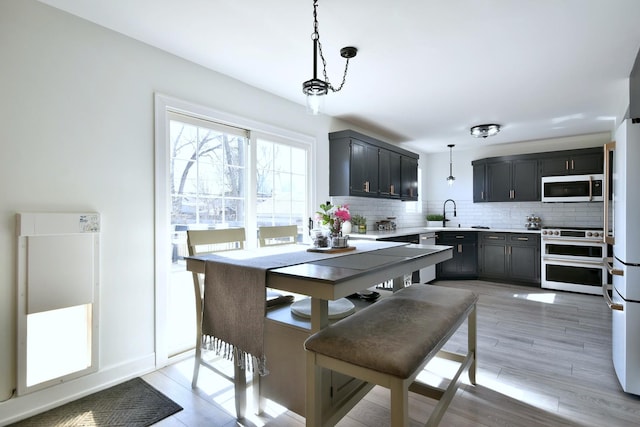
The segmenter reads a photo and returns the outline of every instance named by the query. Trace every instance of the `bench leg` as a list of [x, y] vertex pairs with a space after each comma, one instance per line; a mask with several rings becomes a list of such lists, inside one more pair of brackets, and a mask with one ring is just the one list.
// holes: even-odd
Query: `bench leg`
[[393, 381], [390, 387], [390, 393], [391, 425], [393, 427], [409, 427], [409, 418], [408, 403], [409, 399], [408, 394], [408, 386], [404, 380], [398, 379]]
[[471, 384], [476, 385], [477, 354], [477, 321], [476, 308], [475, 304], [468, 316], [468, 352], [472, 354], [472, 362], [469, 368], [468, 374], [469, 378]]
[[321, 411], [322, 407], [321, 390], [321, 383], [322, 369], [316, 365], [315, 357], [315, 353], [308, 351], [307, 353], [306, 368], [306, 396], [305, 405], [306, 427], [318, 427], [322, 426], [322, 416]]

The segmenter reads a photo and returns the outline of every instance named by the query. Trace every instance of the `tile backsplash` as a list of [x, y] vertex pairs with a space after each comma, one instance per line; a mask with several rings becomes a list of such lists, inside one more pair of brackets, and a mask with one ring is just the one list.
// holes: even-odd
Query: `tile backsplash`
[[[486, 226], [491, 228], [512, 229], [524, 229], [527, 216], [534, 214], [542, 219], [542, 226], [570, 226], [602, 228], [603, 220], [603, 202], [579, 203], [506, 202], [484, 203], [474, 203], [470, 200], [456, 200], [456, 208], [457, 216], [453, 217], [453, 204], [449, 202], [446, 207], [446, 216], [450, 220], [446, 225], [456, 227]], [[357, 197], [331, 197], [332, 203], [337, 204], [348, 204], [352, 214], [359, 214], [367, 217], [367, 227], [372, 228], [375, 222], [391, 217], [396, 217], [395, 222], [399, 228], [427, 226], [425, 217], [428, 213], [442, 214], [444, 200], [435, 200], [411, 202], [403, 202], [396, 200], [380, 199]]]

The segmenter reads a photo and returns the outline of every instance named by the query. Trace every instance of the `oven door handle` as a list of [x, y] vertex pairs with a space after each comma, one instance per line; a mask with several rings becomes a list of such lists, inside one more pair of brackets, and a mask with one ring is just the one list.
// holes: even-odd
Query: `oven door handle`
[[594, 261], [579, 260], [567, 258], [556, 258], [548, 256], [543, 256], [543, 261], [546, 262], [560, 262], [570, 264], [581, 264], [593, 266], [602, 266], [602, 262], [598, 262], [598, 259], [594, 259]]
[[614, 303], [612, 300], [610, 294], [609, 296], [609, 291], [612, 290], [612, 286], [609, 284], [603, 284], [602, 287], [602, 291], [604, 299], [608, 306], [611, 310], [622, 311], [624, 311], [624, 307], [622, 304]]
[[624, 271], [619, 269], [615, 269], [613, 266], [613, 259], [610, 257], [604, 259], [604, 264], [607, 269], [607, 270], [611, 275], [624, 276]]
[[589, 176], [589, 201], [592, 201], [593, 199], [593, 189], [592, 176]]

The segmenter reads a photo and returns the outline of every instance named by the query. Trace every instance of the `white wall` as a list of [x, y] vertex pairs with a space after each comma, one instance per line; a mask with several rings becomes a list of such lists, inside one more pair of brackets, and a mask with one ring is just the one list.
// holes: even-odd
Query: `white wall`
[[315, 199], [326, 200], [328, 193], [328, 132], [348, 128], [347, 124], [324, 117], [309, 116], [302, 105], [292, 103], [32, 0], [1, 0], [0, 5], [0, 52], [2, 75], [0, 79], [0, 264], [0, 400], [8, 399], [15, 386], [16, 277], [15, 268], [15, 213], [31, 211], [96, 211], [102, 214], [100, 341], [100, 369], [98, 373], [75, 381], [0, 403], [0, 425], [24, 414], [154, 368], [154, 103], [154, 93], [158, 92], [317, 138]]

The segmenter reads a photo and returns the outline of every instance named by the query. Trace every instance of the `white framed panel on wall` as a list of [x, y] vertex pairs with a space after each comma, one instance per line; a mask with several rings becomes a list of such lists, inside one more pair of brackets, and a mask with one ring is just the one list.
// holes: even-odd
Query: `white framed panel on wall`
[[98, 333], [100, 241], [100, 214], [93, 213], [18, 213], [17, 217], [18, 283], [18, 308], [17, 391], [20, 395], [48, 387], [98, 370]]

